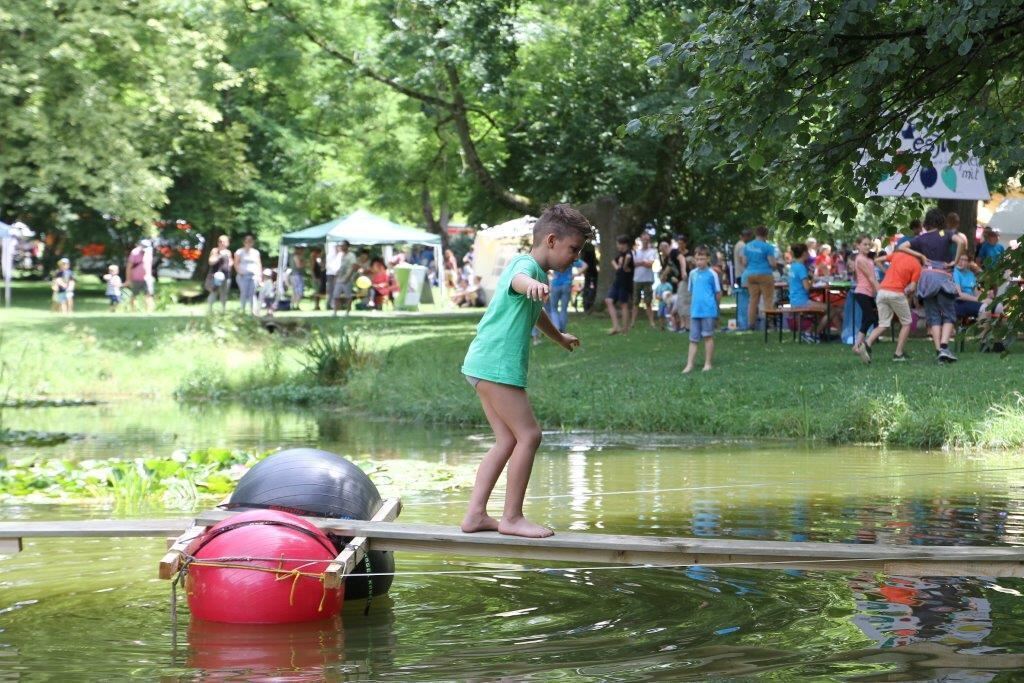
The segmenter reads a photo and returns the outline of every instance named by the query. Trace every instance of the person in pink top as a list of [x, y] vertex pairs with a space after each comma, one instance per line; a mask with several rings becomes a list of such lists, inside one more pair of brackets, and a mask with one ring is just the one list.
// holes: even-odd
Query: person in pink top
[[861, 322], [853, 348], [854, 352], [863, 357], [863, 345], [867, 332], [879, 322], [878, 311], [875, 299], [878, 291], [878, 282], [874, 263], [870, 255], [873, 244], [872, 238], [865, 234], [861, 234], [856, 237], [855, 247], [857, 251], [854, 263], [854, 271], [855, 283], [854, 296], [861, 312]]
[[133, 295], [129, 302], [130, 309], [133, 313], [136, 309], [136, 299], [142, 294], [145, 298], [145, 310], [151, 313], [154, 309], [154, 280], [152, 271], [153, 265], [153, 252], [151, 240], [145, 239], [139, 241], [128, 255], [125, 271], [127, 283], [131, 290]]

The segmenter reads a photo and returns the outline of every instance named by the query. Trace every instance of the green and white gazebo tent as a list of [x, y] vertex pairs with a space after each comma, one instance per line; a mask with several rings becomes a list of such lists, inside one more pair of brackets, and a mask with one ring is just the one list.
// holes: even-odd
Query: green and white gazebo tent
[[[433, 248], [435, 264], [437, 269], [442, 301], [446, 300], [441, 253], [441, 235], [398, 224], [364, 210], [360, 209], [347, 216], [283, 235], [280, 243], [278, 272], [283, 273], [288, 265], [288, 247], [337, 243], [347, 240], [351, 245], [384, 246], [387, 252], [391, 246], [398, 244], [425, 245]], [[279, 296], [283, 291], [283, 278], [278, 278]]]

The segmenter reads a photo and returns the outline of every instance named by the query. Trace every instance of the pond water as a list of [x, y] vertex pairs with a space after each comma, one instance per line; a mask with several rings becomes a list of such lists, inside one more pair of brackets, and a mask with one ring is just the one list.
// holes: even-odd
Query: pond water
[[[338, 622], [274, 628], [192, 623], [184, 613], [175, 632], [170, 623], [169, 585], [154, 578], [164, 544], [158, 539], [29, 540], [23, 554], [0, 559], [0, 680], [161, 678], [165, 680], [617, 680], [901, 680], [1012, 681], [1024, 667], [1024, 584], [1016, 579], [918, 579], [842, 573], [714, 568], [664, 569], [573, 569], [521, 575], [508, 570], [542, 564], [409, 554], [397, 556], [397, 570], [423, 572], [484, 566], [494, 574], [459, 576], [419, 574], [397, 577], [389, 597], [374, 600], [367, 616], [362, 602], [348, 605]], [[627, 435], [550, 433], [536, 461], [527, 514], [560, 530], [634, 534], [940, 545], [1024, 544], [1024, 470], [1011, 455], [966, 455]], [[89, 457], [167, 455], [174, 449], [216, 445], [250, 448], [315, 445], [344, 454], [474, 464], [488, 448], [488, 434], [374, 422], [330, 412], [277, 412], [233, 406], [186, 410], [172, 403], [146, 403], [9, 411], [3, 416], [20, 429], [57, 429], [86, 435], [58, 448], [8, 449], [8, 454]], [[406, 497], [402, 521], [456, 524], [469, 492]], [[0, 510], [5, 520], [104, 517], [111, 511], [87, 506], [9, 505]]]

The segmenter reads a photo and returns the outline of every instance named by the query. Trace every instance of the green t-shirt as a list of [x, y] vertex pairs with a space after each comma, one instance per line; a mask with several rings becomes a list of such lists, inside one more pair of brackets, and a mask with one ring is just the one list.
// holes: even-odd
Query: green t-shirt
[[524, 274], [543, 283], [547, 283], [547, 275], [534, 258], [527, 254], [521, 254], [512, 259], [499, 278], [493, 298], [477, 327], [477, 333], [470, 345], [461, 370], [465, 375], [498, 383], [526, 388], [531, 332], [543, 307], [542, 302], [532, 300], [512, 289], [511, 282], [517, 274]]

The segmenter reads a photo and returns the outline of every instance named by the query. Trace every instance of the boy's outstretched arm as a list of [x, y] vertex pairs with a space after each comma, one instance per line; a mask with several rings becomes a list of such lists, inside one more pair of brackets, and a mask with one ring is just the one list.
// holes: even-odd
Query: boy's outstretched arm
[[547, 336], [567, 350], [572, 351], [575, 347], [579, 346], [579, 340], [573, 335], [560, 332], [551, 321], [546, 312], [542, 310], [536, 324], [537, 328]]
[[531, 300], [541, 301], [545, 300], [549, 294], [549, 286], [522, 273], [520, 273], [513, 278], [511, 284], [511, 288], [518, 293], [524, 295]]

